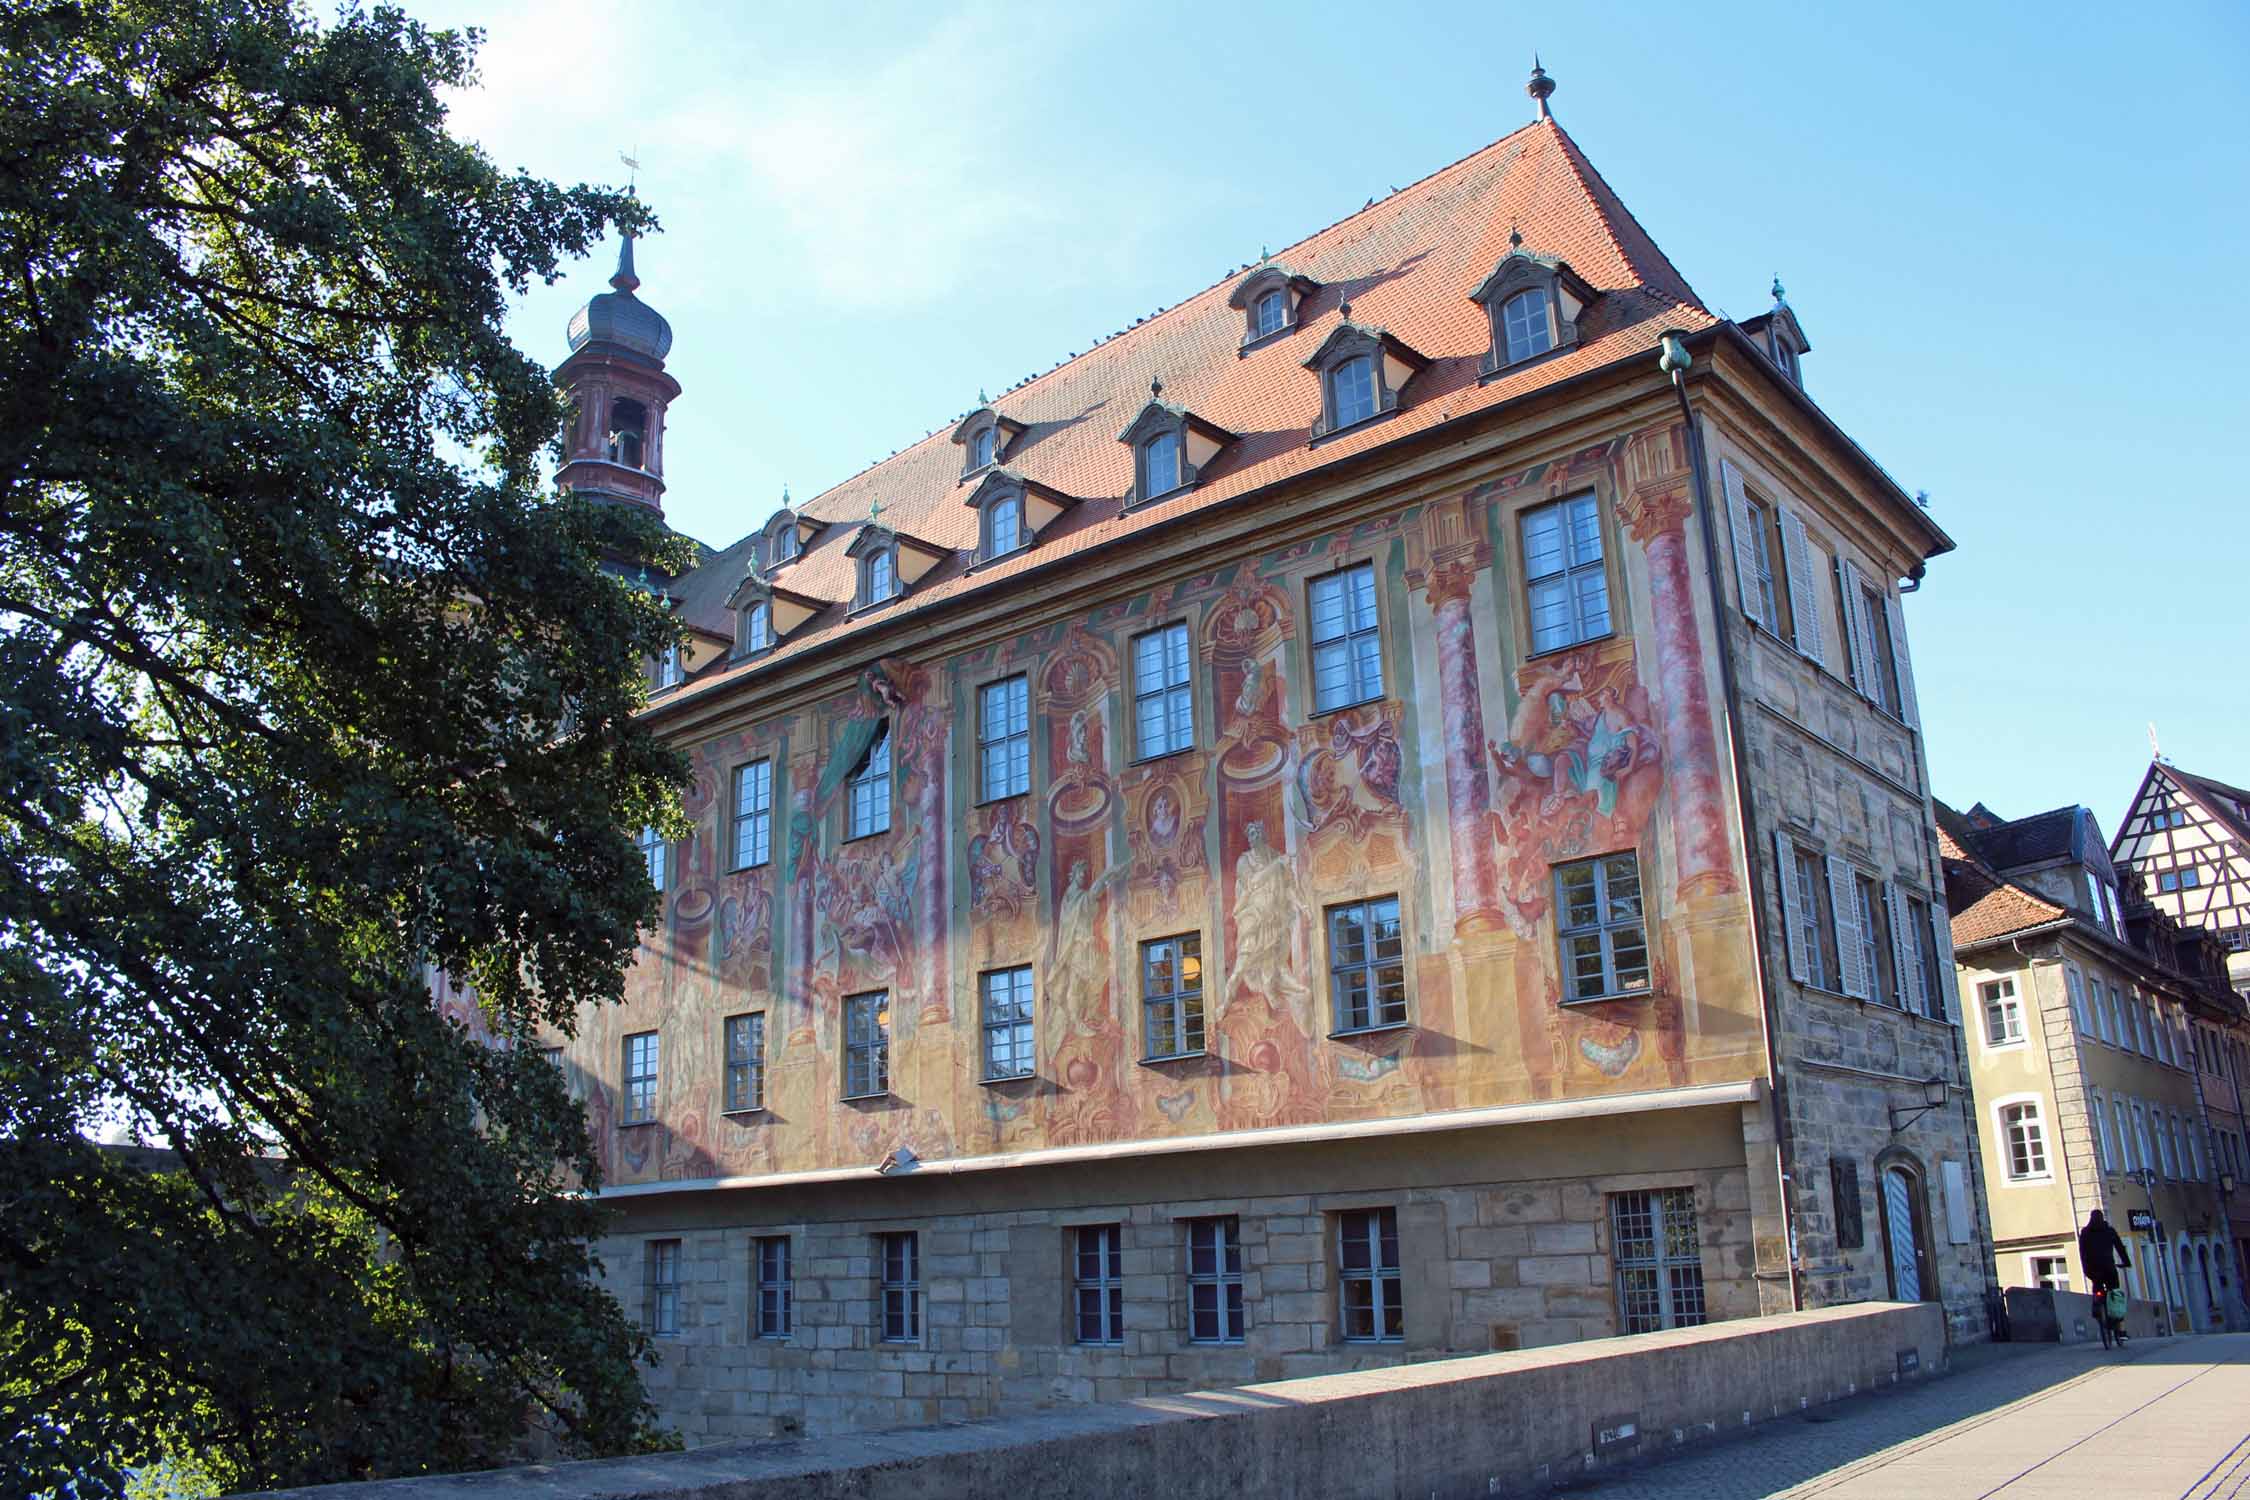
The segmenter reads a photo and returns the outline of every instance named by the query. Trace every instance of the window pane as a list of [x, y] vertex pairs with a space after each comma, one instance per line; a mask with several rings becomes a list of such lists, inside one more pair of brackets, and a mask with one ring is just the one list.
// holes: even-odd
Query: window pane
[[1375, 395], [1372, 363], [1367, 356], [1355, 356], [1336, 367], [1330, 376], [1333, 394], [1334, 425], [1339, 428], [1365, 419], [1373, 415], [1375, 410]]
[[1521, 523], [1526, 578], [1536, 579], [1561, 572], [1565, 566], [1560, 508], [1549, 504], [1524, 513]]

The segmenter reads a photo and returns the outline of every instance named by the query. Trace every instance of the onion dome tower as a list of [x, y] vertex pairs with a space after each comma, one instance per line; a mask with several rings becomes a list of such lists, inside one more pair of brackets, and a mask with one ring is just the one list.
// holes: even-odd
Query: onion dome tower
[[681, 390], [663, 368], [673, 338], [668, 321], [634, 294], [641, 284], [634, 267], [634, 236], [623, 236], [610, 291], [592, 297], [570, 320], [567, 337], [572, 351], [554, 373], [575, 407], [557, 483], [574, 493], [643, 506], [662, 514], [664, 418], [668, 404]]

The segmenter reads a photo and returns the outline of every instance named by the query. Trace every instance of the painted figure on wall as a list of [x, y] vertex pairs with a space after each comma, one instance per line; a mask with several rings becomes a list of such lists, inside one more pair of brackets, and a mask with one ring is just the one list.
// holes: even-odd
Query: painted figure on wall
[[1219, 1123], [1222, 1128], [1310, 1123], [1322, 1117], [1321, 1091], [1315, 1084], [1309, 1038], [1301, 1019], [1311, 994], [1301, 976], [1298, 956], [1304, 928], [1304, 907], [1289, 858], [1268, 843], [1264, 822], [1254, 820], [1243, 829], [1246, 846], [1235, 864], [1233, 922], [1235, 961], [1218, 1027], [1224, 1046]]
[[1121, 1076], [1128, 1060], [1124, 1027], [1111, 1001], [1112, 946], [1109, 940], [1109, 889], [1123, 871], [1114, 869], [1095, 879], [1084, 860], [1075, 860], [1057, 904], [1045, 966], [1044, 987], [1052, 1050], [1049, 1064], [1054, 1092], [1048, 1113], [1050, 1143], [1061, 1144], [1117, 1138], [1130, 1130], [1133, 1112]]

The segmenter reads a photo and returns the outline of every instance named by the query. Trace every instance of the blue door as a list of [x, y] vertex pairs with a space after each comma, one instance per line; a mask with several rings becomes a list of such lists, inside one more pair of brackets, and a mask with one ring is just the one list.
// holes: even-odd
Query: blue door
[[1904, 1302], [1923, 1301], [1914, 1197], [1915, 1181], [1904, 1169], [1893, 1167], [1885, 1170], [1883, 1177], [1884, 1216], [1890, 1249], [1893, 1299]]

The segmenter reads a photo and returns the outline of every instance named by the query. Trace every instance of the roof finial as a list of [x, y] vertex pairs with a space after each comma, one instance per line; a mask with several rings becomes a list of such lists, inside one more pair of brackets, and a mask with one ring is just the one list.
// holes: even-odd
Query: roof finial
[[1349, 321], [1352, 315], [1352, 308], [1349, 300], [1342, 300], [1339, 304], [1339, 315], [1342, 320]]
[[1556, 84], [1545, 72], [1535, 52], [1535, 63], [1525, 90], [1535, 101], [1538, 119], [1552, 119], [1548, 99], [1555, 90]]
[[990, 405], [990, 400], [984, 388], [980, 386], [978, 394], [978, 406], [980, 409]]
[[1518, 226], [1512, 225], [1509, 241], [1512, 250], [1520, 250], [1523, 244], [1523, 240]]
[[781, 491], [781, 504], [784, 509], [788, 508], [790, 504], [790, 492], [788, 486], [785, 481]]
[[1150, 385], [1151, 396], [1152, 400], [1160, 400], [1164, 388], [1160, 377], [1152, 377]]
[[870, 500], [868, 524], [879, 529], [881, 525], [880, 516], [884, 508], [878, 497]]
[[1270, 260], [1270, 249], [1262, 244], [1259, 262], [1262, 266]]
[[1783, 287], [1777, 272], [1773, 280], [1771, 290], [1776, 305], [1787, 306]]
[[630, 231], [622, 233], [616, 268], [608, 284], [619, 291], [630, 293], [641, 284], [635, 270], [633, 249], [635, 237]]

